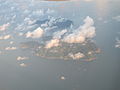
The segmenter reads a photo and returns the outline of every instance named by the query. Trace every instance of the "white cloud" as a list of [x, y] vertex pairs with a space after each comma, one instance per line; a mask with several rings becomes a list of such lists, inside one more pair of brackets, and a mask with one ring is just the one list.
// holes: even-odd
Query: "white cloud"
[[26, 17], [24, 20], [24, 21], [27, 25], [31, 25], [35, 23], [37, 21], [35, 20], [31, 20], [30, 18]]
[[23, 23], [21, 24], [17, 24], [17, 28], [16, 26], [15, 30], [23, 30], [25, 27]]
[[75, 60], [76, 59], [80, 59], [86, 56], [84, 54], [79, 52], [80, 53], [72, 54], [74, 53], [69, 53], [69, 55], [68, 56]]
[[95, 35], [95, 29], [94, 25], [93, 27], [94, 23], [93, 19], [88, 16], [87, 16], [85, 20], [84, 19], [84, 24], [77, 29], [75, 30], [70, 34], [69, 34], [63, 38], [63, 41], [69, 43], [82, 43], [88, 38], [93, 38]]
[[0, 26], [0, 31], [5, 31], [10, 25], [10, 23], [6, 23], [8, 24], [2, 24], [4, 25]]
[[0, 36], [0, 40], [6, 40], [12, 37], [10, 36], [12, 35], [6, 35], [4, 36]]
[[50, 48], [59, 46], [60, 44], [59, 45], [60, 40], [58, 39], [52, 39], [51, 41], [47, 42], [46, 46], [44, 47], [46, 48]]
[[65, 34], [67, 31], [67, 29], [63, 29], [65, 30], [55, 32], [54, 34], [53, 32], [53, 38], [56, 38], [61, 39], [61, 36]]
[[116, 38], [116, 43], [115, 47], [118, 48], [120, 48], [120, 39]]
[[18, 56], [17, 59], [19, 61], [29, 59], [28, 57], [24, 57]]
[[39, 16], [43, 16], [45, 14], [43, 9], [41, 9], [39, 10], [33, 11], [32, 15]]
[[61, 75], [60, 80], [65, 80], [66, 79], [63, 75], [62, 77]]
[[23, 36], [23, 33], [21, 32], [17, 35], [22, 36]]
[[120, 16], [115, 16], [117, 17], [113, 17], [113, 19], [119, 22], [120, 22]]
[[18, 48], [16, 47], [6, 47], [5, 50], [16, 50]]
[[67, 34], [68, 32], [69, 31], [65, 29], [61, 31], [56, 31], [58, 32], [53, 33], [53, 39], [46, 43], [45, 48], [48, 48], [55, 47], [59, 46], [61, 41], [63, 42], [70, 43], [82, 43], [88, 38], [93, 38], [95, 35], [95, 29], [94, 25], [93, 27], [94, 23], [93, 19], [88, 16], [87, 16], [85, 20], [84, 21], [85, 24], [84, 24], [77, 29], [72, 32], [71, 34]]
[[54, 13], [55, 11], [48, 8], [49, 9], [45, 12], [48, 14]]
[[30, 30], [34, 28], [35, 28], [34, 22], [35, 23], [37, 21], [28, 17], [24, 17], [24, 18], [22, 22], [22, 23], [17, 24], [15, 30], [24, 31]]
[[10, 40], [10, 44], [13, 44], [15, 42], [11, 41]]
[[26, 38], [40, 38], [43, 34], [44, 33], [43, 29], [41, 29], [40, 27], [36, 29], [32, 32], [30, 32], [30, 31], [26, 33]]
[[22, 67], [26, 67], [28, 65], [24, 63], [21, 63], [20, 66]]
[[71, 34], [69, 35], [65, 37], [64, 37], [63, 41], [69, 43], [83, 43], [85, 41], [85, 37], [84, 36], [80, 36], [73, 34]]

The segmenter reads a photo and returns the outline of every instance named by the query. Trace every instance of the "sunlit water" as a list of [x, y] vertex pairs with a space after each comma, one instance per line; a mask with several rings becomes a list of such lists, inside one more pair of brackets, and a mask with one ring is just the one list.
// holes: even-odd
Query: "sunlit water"
[[[0, 90], [119, 90], [120, 88], [119, 83], [120, 85], [120, 75], [119, 71], [120, 57], [120, 13], [119, 0], [88, 0], [62, 1], [58, 1], [23, 0], [20, 1], [16, 0], [11, 0], [7, 1], [3, 0], [0, 0]], [[50, 40], [54, 34], [48, 30], [47, 31], [46, 27], [41, 28], [46, 30], [47, 34], [45, 34], [44, 38], [38, 37], [40, 35], [34, 36], [34, 34], [27, 36], [25, 35], [29, 32], [33, 32], [36, 28], [40, 27], [41, 23], [45, 25], [47, 19], [48, 19], [47, 23], [53, 17], [57, 19], [60, 18], [64, 18], [67, 20], [66, 22], [49, 24], [58, 27], [54, 30], [60, 31], [61, 29], [65, 29], [69, 30], [73, 32], [79, 28], [79, 27], [84, 25], [84, 20], [88, 16], [93, 19], [94, 23], [93, 27], [95, 27], [95, 36], [89, 39], [91, 43], [84, 45], [85, 43], [78, 45], [79, 49], [62, 49], [56, 48], [53, 49], [57, 52], [60, 51], [56, 57], [53, 53], [50, 57], [46, 56], [52, 51], [48, 51], [43, 47], [41, 51], [41, 45], [45, 46], [46, 42]], [[74, 60], [75, 56], [65, 59], [69, 52], [70, 51], [76, 53], [76, 51], [81, 51], [86, 56], [83, 58], [77, 57], [80, 59]], [[65, 35], [70, 35], [68, 34], [72, 32], [69, 32]], [[64, 42], [64, 39], [59, 38]], [[91, 55], [91, 50], [93, 51]], [[52, 57], [55, 56], [55, 58]]]

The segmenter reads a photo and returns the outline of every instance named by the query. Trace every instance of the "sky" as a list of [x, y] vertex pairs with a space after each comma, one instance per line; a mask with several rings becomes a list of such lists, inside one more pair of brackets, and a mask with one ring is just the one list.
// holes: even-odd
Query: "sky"
[[120, 55], [119, 57], [120, 49], [120, 15], [119, 7], [120, 0], [70, 0], [66, 1], [62, 0], [19, 0], [21, 1], [15, 0], [0, 0], [0, 74], [0, 89], [3, 90], [57, 90], [104, 90], [119, 90], [119, 85], [120, 81], [119, 76], [120, 75], [119, 71]]

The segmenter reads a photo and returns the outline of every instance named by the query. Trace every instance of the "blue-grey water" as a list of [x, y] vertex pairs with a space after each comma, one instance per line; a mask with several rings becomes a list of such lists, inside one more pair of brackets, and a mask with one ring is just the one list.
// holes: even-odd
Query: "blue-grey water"
[[[119, 47], [115, 47], [117, 42], [116, 38], [120, 39], [120, 0], [89, 0], [57, 1], [53, 1], [31, 0], [0, 0], [0, 58], [0, 90], [120, 90], [120, 41], [119, 43]], [[41, 25], [36, 23], [36, 21], [43, 21], [51, 17], [58, 18], [65, 18], [73, 23], [72, 29], [73, 28], [75, 29], [84, 24], [83, 20], [88, 16], [94, 20], [94, 24], [96, 35], [92, 39], [97, 48], [101, 49], [99, 53], [95, 55], [95, 60], [92, 61], [68, 60], [53, 59], [45, 58], [39, 56], [35, 56], [34, 48], [30, 47], [26, 50], [21, 49], [21, 43], [24, 42], [34, 41], [32, 44], [36, 44], [35, 42], [42, 42], [40, 38], [32, 38], [32, 35], [29, 39], [25, 36], [27, 32], [34, 30]], [[58, 28], [54, 30], [58, 30], [65, 27], [63, 26], [66, 25], [65, 29], [66, 28], [70, 28], [70, 26], [67, 22]], [[16, 47], [16, 50], [10, 48], [4, 49], [8, 47]], [[25, 60], [17, 60], [19, 56]], [[11, 35], [6, 40], [5, 35]], [[4, 24], [9, 24], [7, 25], [4, 30]], [[47, 34], [52, 34], [46, 30]], [[88, 51], [87, 47], [85, 51]], [[57, 25], [56, 26], [59, 26], [59, 22]]]

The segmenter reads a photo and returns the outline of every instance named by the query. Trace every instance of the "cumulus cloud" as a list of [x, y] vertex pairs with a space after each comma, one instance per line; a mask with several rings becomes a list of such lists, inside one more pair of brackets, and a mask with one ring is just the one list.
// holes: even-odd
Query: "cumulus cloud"
[[57, 30], [61, 30], [65, 29], [70, 28], [70, 26], [74, 23], [72, 21], [65, 18], [57, 17], [59, 18], [51, 17], [49, 16], [47, 19], [43, 20], [37, 20], [36, 24], [40, 25], [42, 29], [43, 27], [45, 31], [46, 29], [47, 33], [49, 31], [55, 32], [54, 30], [56, 29], [57, 32]]
[[59, 45], [60, 40], [58, 39], [52, 39], [51, 41], [47, 42], [46, 46], [44, 47], [46, 48], [50, 48], [59, 46], [60, 44]]
[[84, 57], [85, 55], [83, 53], [79, 52], [80, 53], [72, 54], [74, 53], [69, 53], [68, 56], [75, 60], [78, 59], [80, 59]]
[[65, 30], [55, 32], [54, 34], [53, 32], [53, 38], [61, 39], [62, 37], [61, 36], [65, 34], [67, 31], [67, 29], [63, 29]]
[[[35, 54], [35, 55], [51, 59], [55, 59], [74, 60], [78, 60], [83, 59], [81, 60], [86, 60], [88, 59], [89, 61], [95, 59], [94, 57], [95, 57], [94, 55], [99, 53], [100, 51], [92, 41], [91, 39], [96, 35], [96, 31], [94, 26], [94, 22], [92, 18], [88, 16], [83, 20], [84, 24], [80, 26], [76, 29], [70, 28], [58, 29], [50, 30], [52, 32], [49, 34], [49, 31], [45, 30], [44, 35], [44, 37], [42, 37], [42, 44], [37, 45], [41, 48], [36, 47], [38, 48], [37, 49], [35, 48], [36, 53]], [[56, 21], [56, 19], [52, 18], [51, 20], [39, 21], [40, 25], [45, 23], [45, 25], [42, 25], [46, 27], [53, 26]], [[65, 21], [65, 20], [60, 18], [58, 22]], [[34, 47], [34, 44], [33, 43], [29, 43], [27, 44], [31, 44], [32, 47]], [[62, 23], [58, 23], [57, 25], [60, 24]], [[64, 25], [65, 25], [65, 23], [61, 24]], [[48, 22], [49, 22], [51, 23], [48, 24]], [[29, 45], [25, 44], [28, 46], [30, 46]], [[42, 26], [41, 28], [43, 28]], [[47, 33], [48, 35], [46, 35]], [[47, 25], [46, 23], [47, 22]]]
[[43, 29], [41, 29], [40, 27], [36, 29], [32, 32], [30, 32], [30, 31], [26, 33], [26, 38], [40, 38], [43, 34], [44, 33]]
[[6, 23], [8, 24], [2, 24], [4, 25], [0, 26], [0, 31], [5, 31], [10, 25], [10, 23]]
[[80, 36], [73, 34], [71, 34], [67, 36], [63, 39], [64, 42], [71, 43], [83, 43], [85, 41], [85, 37], [84, 36]]
[[63, 42], [70, 43], [82, 43], [86, 41], [86, 39], [88, 39], [89, 37], [89, 39], [94, 37], [95, 35], [95, 27], [93, 26], [94, 24], [94, 22], [92, 18], [88, 16], [84, 19], [84, 24], [77, 29], [76, 30], [72, 30], [72, 33], [71, 33], [66, 29], [59, 31], [53, 33], [53, 39], [48, 42], [47, 43], [45, 47], [46, 48], [50, 48], [55, 46], [55, 47], [59, 46], [61, 41]]
[[88, 38], [93, 38], [95, 35], [95, 27], [93, 26], [94, 24], [94, 22], [92, 18], [88, 16], [87, 16], [84, 21], [84, 24], [77, 29], [75, 30], [70, 34], [66, 35], [63, 39], [64, 42], [71, 43], [82, 43]]
[[17, 59], [19, 61], [29, 59], [28, 57], [24, 57], [18, 56]]
[[31, 25], [35, 23], [37, 21], [35, 20], [31, 20], [30, 18], [26, 17], [24, 20], [24, 21], [27, 25]]
[[28, 17], [24, 17], [24, 18], [21, 23], [18, 23], [15, 28], [15, 30], [23, 31], [32, 30], [34, 27], [35, 29], [35, 24], [33, 24], [37, 21], [35, 19]]
[[6, 40], [12, 37], [10, 36], [12, 35], [6, 35], [4, 36], [0, 36], [0, 40]]
[[18, 48], [16, 47], [6, 47], [5, 50], [16, 50]]
[[56, 47], [60, 45], [60, 41], [62, 37], [62, 35], [63, 35], [67, 32], [66, 28], [65, 30], [55, 32], [54, 34], [53, 32], [53, 39], [46, 44], [45, 48], [50, 48], [55, 46]]

